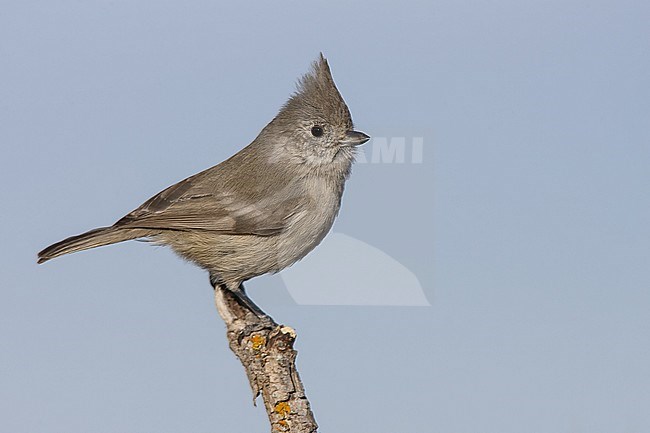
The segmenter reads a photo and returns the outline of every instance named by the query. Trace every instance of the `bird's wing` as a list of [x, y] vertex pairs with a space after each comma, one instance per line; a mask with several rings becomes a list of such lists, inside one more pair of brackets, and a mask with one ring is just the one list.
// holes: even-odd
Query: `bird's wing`
[[203, 230], [219, 232], [226, 234], [269, 236], [280, 232], [286, 227], [289, 217], [295, 213], [299, 202], [299, 196], [290, 194], [271, 194], [258, 199], [233, 192], [217, 191], [208, 192], [197, 186], [193, 176], [166, 189], [148, 200], [138, 208], [121, 219], [115, 224], [122, 227], [175, 230]]

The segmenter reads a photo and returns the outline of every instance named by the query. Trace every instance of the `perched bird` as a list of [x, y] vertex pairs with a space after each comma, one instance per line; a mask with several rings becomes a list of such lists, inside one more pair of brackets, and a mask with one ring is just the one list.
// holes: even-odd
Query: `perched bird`
[[276, 116], [249, 145], [225, 161], [169, 187], [151, 198], [111, 226], [98, 228], [53, 244], [38, 253], [38, 264], [65, 254], [133, 239], [146, 239], [158, 244], [170, 246], [177, 254], [207, 270], [214, 288], [225, 287], [233, 293], [240, 303], [259, 316], [265, 315], [246, 295], [242, 282], [259, 275], [278, 272], [298, 261], [320, 243], [330, 229], [339, 210], [345, 183], [354, 160], [355, 147], [368, 141], [370, 136], [354, 130], [350, 113], [333, 80], [327, 61], [322, 55], [313, 63], [312, 69], [299, 80], [297, 91], [287, 101]]

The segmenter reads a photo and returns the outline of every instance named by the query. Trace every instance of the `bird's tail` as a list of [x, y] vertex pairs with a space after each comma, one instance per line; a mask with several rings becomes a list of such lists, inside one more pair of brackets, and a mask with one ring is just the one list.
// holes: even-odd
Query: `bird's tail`
[[54, 244], [46, 248], [38, 253], [38, 262], [39, 264], [62, 255], [106, 245], [148, 236], [152, 234], [152, 230], [142, 229], [131, 229], [112, 226], [94, 229], [82, 234], [70, 237]]

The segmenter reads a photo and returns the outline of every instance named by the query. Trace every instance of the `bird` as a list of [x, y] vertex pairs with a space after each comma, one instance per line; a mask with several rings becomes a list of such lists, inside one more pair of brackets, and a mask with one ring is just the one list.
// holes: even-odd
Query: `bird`
[[252, 278], [269, 273], [276, 273], [300, 260], [320, 243], [329, 231], [339, 211], [346, 181], [350, 174], [357, 147], [371, 139], [367, 134], [355, 130], [349, 109], [334, 82], [328, 62], [321, 52], [306, 74], [299, 79], [296, 90], [272, 119], [251, 143], [223, 162], [185, 179], [161, 191], [110, 226], [97, 228], [50, 245], [38, 253], [39, 264], [62, 255], [134, 239], [170, 247], [176, 254], [208, 271], [212, 287], [228, 289], [241, 305], [260, 317], [266, 315], [247, 295], [243, 283]]

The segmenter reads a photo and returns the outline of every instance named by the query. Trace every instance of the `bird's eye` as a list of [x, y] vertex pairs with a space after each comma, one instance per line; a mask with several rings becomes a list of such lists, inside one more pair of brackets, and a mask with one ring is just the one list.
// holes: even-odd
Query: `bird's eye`
[[311, 134], [315, 137], [319, 137], [323, 135], [323, 128], [319, 126], [315, 126], [311, 128]]

